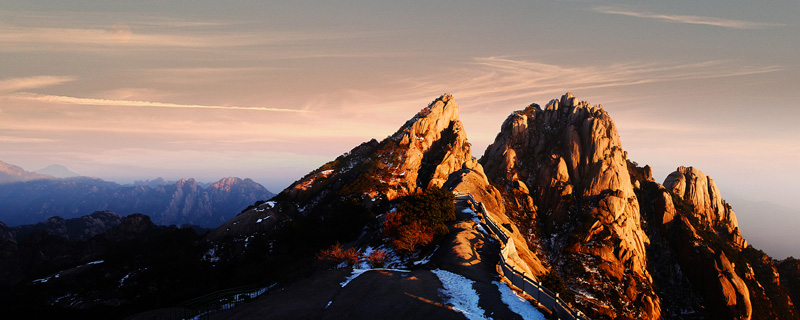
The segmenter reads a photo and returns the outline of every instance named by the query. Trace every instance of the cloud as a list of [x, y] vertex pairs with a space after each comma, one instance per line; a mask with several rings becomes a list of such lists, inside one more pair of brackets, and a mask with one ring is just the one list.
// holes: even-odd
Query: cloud
[[460, 100], [469, 99], [481, 104], [489, 105], [501, 102], [524, 99], [529, 101], [536, 97], [561, 95], [567, 90], [578, 91], [592, 89], [622, 87], [661, 82], [732, 77], [773, 72], [783, 70], [777, 66], [750, 66], [738, 64], [731, 61], [708, 61], [689, 63], [639, 63], [633, 62], [602, 65], [579, 66], [554, 64], [539, 61], [521, 60], [502, 57], [478, 57], [468, 64], [428, 78], [413, 78], [402, 81], [410, 88], [410, 92], [431, 96], [441, 94], [443, 88], [453, 93]]
[[54, 142], [58, 140], [42, 138], [19, 137], [17, 136], [0, 136], [0, 143], [24, 143], [28, 144], [29, 143], [45, 143]]
[[174, 33], [165, 33], [161, 31], [165, 28], [156, 28], [146, 25], [142, 26], [133, 24], [116, 23], [105, 29], [101, 28], [39, 27], [25, 27], [4, 25], [0, 24], [0, 43], [3, 51], [24, 50], [88, 50], [97, 48], [112, 47], [123, 45], [127, 48], [185, 48], [189, 49], [212, 48], [224, 48], [313, 42], [338, 40], [368, 35], [368, 33], [359, 34], [323, 32], [273, 31], [249, 31], [232, 33], [223, 31], [191, 31], [180, 30]]
[[175, 103], [144, 101], [130, 100], [102, 99], [73, 97], [67, 96], [38, 94], [22, 92], [9, 96], [12, 98], [24, 100], [65, 104], [79, 105], [102, 106], [137, 107], [171, 108], [192, 109], [211, 109], [234, 110], [248, 110], [263, 111], [282, 112], [307, 113], [310, 111], [306, 110], [279, 108], [257, 107], [226, 106], [212, 105], [177, 104]]
[[739, 29], [762, 29], [772, 27], [784, 26], [783, 24], [779, 24], [738, 20], [720, 18], [714, 17], [687, 15], [675, 15], [661, 14], [643, 11], [635, 11], [618, 7], [600, 6], [593, 8], [593, 11], [600, 13], [619, 15], [658, 20], [675, 23], [703, 25], [726, 28]]
[[13, 78], [4, 80], [0, 80], [0, 94], [26, 90], [34, 89], [56, 85], [67, 82], [73, 81], [77, 78], [66, 76], [35, 76], [33, 77], [27, 77]]

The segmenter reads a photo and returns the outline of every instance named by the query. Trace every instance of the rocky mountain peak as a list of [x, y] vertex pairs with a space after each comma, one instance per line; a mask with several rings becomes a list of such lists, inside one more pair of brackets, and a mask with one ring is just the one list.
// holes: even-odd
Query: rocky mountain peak
[[[441, 187], [455, 171], [480, 167], [472, 156], [470, 146], [462, 123], [459, 118], [459, 108], [454, 98], [446, 93], [423, 108], [401, 126], [394, 134], [380, 142], [373, 139], [354, 148], [295, 182], [275, 198], [280, 200], [278, 205], [264, 204], [254, 207], [217, 228], [212, 237], [247, 234], [269, 230], [282, 219], [297, 215], [327, 216], [345, 199], [354, 200], [370, 208], [401, 197], [419, 193], [431, 187]], [[476, 169], [487, 184], [482, 169]], [[262, 220], [267, 216], [271, 217], [268, 221]]]
[[403, 150], [399, 165], [395, 173], [406, 177], [400, 183], [402, 189], [411, 191], [432, 186], [442, 186], [450, 174], [464, 166], [467, 161], [470, 168], [475, 164], [463, 125], [459, 118], [459, 108], [454, 98], [448, 94], [444, 94], [432, 102], [403, 125], [391, 138]]
[[693, 206], [693, 212], [700, 222], [718, 231], [721, 231], [729, 235], [731, 240], [741, 248], [746, 247], [747, 243], [741, 236], [736, 216], [730, 205], [724, 201], [718, 188], [714, 180], [698, 169], [691, 167], [680, 166], [666, 177], [663, 186]]
[[[652, 286], [652, 279], [647, 270], [647, 256], [646, 249], [649, 239], [642, 228], [639, 204], [627, 169], [626, 154], [623, 150], [615, 124], [601, 106], [594, 106], [567, 93], [560, 98], [551, 100], [544, 109], [535, 104], [513, 113], [505, 120], [494, 142], [487, 149], [481, 161], [490, 181], [499, 185], [506, 197], [506, 203], [517, 223], [526, 226], [531, 237], [531, 247], [539, 247], [544, 261], [582, 265], [589, 273], [562, 270], [570, 279], [567, 284], [589, 293], [586, 297], [598, 294], [629, 302], [623, 307], [611, 307], [585, 297], [580, 302], [596, 314], [614, 317], [621, 315], [651, 319], [660, 317], [660, 302]], [[599, 279], [603, 282], [614, 283], [622, 291], [602, 290], [591, 284]], [[543, 243], [532, 239], [552, 239]], [[632, 283], [623, 279], [636, 279]]]

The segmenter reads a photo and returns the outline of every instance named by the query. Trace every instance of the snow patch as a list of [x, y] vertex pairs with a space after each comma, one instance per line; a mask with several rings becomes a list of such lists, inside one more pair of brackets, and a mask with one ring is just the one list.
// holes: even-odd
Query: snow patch
[[537, 320], [546, 320], [545, 316], [535, 307], [530, 302], [518, 295], [505, 283], [496, 281], [492, 282], [498, 287], [503, 303], [507, 305], [511, 311], [519, 315], [526, 320], [534, 319]]
[[350, 282], [362, 274], [368, 271], [373, 271], [375, 270], [380, 271], [384, 271], [407, 272], [412, 272], [409, 270], [398, 269], [378, 268], [366, 269], [354, 268], [352, 274], [341, 283], [340, 284], [343, 288]]
[[206, 252], [202, 258], [202, 260], [214, 263], [219, 261], [220, 259], [216, 254], [216, 246], [212, 248], [211, 248]]
[[453, 306], [454, 310], [461, 312], [466, 317], [471, 320], [484, 319], [488, 319], [485, 315], [485, 311], [479, 305], [479, 295], [473, 288], [474, 281], [468, 279], [460, 275], [443, 270], [437, 269], [432, 271], [439, 278], [445, 288], [439, 291], [444, 295], [446, 304]]
[[260, 223], [263, 222], [263, 221], [268, 219], [272, 217], [271, 216], [272, 215], [267, 216], [263, 218], [259, 218], [256, 222], [256, 223]]
[[475, 211], [470, 208], [466, 208], [461, 211], [464, 213], [473, 215], [472, 216], [472, 221], [475, 222], [476, 228], [478, 231], [488, 236], [489, 234], [482, 225], [481, 222], [480, 218]]
[[425, 264], [429, 262], [434, 253], [438, 250], [439, 246], [437, 245], [431, 254], [417, 261], [412, 262], [415, 266], [418, 265]]
[[123, 286], [125, 281], [134, 273], [132, 272], [130, 273], [129, 273], [122, 278], [119, 282], [119, 287], [121, 287]]

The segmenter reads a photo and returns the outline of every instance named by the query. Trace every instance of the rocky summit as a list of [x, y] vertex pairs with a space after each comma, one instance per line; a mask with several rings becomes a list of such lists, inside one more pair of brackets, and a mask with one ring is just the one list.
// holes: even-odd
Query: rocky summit
[[650, 240], [642, 228], [639, 203], [627, 169], [626, 158], [614, 123], [601, 106], [593, 106], [568, 94], [557, 100], [552, 100], [543, 108], [535, 104], [511, 114], [504, 122], [493, 144], [489, 146], [481, 160], [491, 181], [497, 185], [504, 195], [512, 216], [528, 235], [529, 245], [536, 248], [541, 260], [567, 281], [577, 303], [585, 307], [590, 314], [613, 318], [622, 317], [655, 319], [661, 316], [660, 300], [654, 290], [652, 279], [647, 268], [647, 247]]
[[[212, 231], [201, 235], [185, 230], [156, 230], [145, 216], [129, 216], [118, 226], [103, 232], [109, 213], [97, 213], [81, 222], [86, 234], [64, 232], [71, 224], [55, 218], [30, 229], [64, 233], [58, 242], [39, 232], [31, 232], [18, 244], [13, 242], [24, 230], [0, 226], [0, 243], [6, 243], [2, 253], [37, 266], [38, 258], [16, 249], [47, 241], [83, 253], [80, 259], [64, 259], [41, 270], [17, 270], [8, 289], [23, 292], [17, 299], [27, 306], [45, 305], [57, 311], [72, 310], [61, 297], [38, 291], [44, 278], [50, 291], [69, 298], [71, 306], [114, 305], [137, 320], [170, 315], [178, 310], [184, 315], [219, 312], [219, 319], [282, 318], [483, 318], [526, 318], [502, 298], [501, 288], [509, 267], [553, 294], [534, 303], [543, 313], [559, 318], [566, 312], [588, 319], [799, 319], [794, 302], [800, 298], [800, 263], [794, 258], [776, 261], [743, 239], [733, 208], [725, 200], [713, 179], [695, 167], [679, 167], [660, 184], [652, 177], [652, 168], [629, 159], [610, 114], [602, 106], [589, 104], [568, 93], [541, 106], [534, 103], [509, 115], [479, 161], [474, 159], [455, 99], [446, 93], [425, 106], [384, 141], [369, 140], [305, 175], [274, 197], [257, 201]], [[175, 308], [177, 299], [217, 291], [238, 293], [225, 308], [200, 305], [197, 299]], [[118, 275], [110, 286], [88, 283], [81, 293], [61, 283], [75, 283], [72, 274]], [[209, 193], [251, 193], [237, 179], [224, 179], [207, 188]], [[161, 236], [131, 261], [120, 250], [135, 247], [150, 231]], [[226, 289], [244, 285], [261, 286], [245, 295], [254, 300], [232, 310], [244, 293]], [[174, 194], [196, 194], [195, 182], [179, 180]], [[86, 271], [58, 271], [79, 260]], [[89, 261], [82, 246], [99, 247], [105, 249], [93, 251]], [[173, 290], [156, 301], [146, 299], [166, 289]], [[179, 264], [163, 264], [163, 258], [177, 255]], [[451, 292], [455, 282], [466, 283], [457, 294]], [[136, 289], [141, 295], [127, 297], [120, 292]], [[556, 296], [561, 303], [560, 312], [553, 305]], [[168, 277], [147, 274], [156, 269]], [[453, 302], [466, 294], [471, 300]], [[112, 295], [115, 301], [95, 298]]]

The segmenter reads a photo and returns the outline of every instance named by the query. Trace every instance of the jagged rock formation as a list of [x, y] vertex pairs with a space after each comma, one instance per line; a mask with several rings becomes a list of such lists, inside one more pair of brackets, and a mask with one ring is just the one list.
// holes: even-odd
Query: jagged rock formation
[[702, 172], [692, 167], [678, 167], [678, 169], [667, 176], [663, 184], [666, 188], [682, 198], [693, 206], [693, 212], [702, 224], [711, 226], [721, 232], [727, 233], [727, 240], [731, 241], [741, 248], [747, 247], [747, 244], [742, 237], [735, 214], [729, 205], [722, 198], [720, 192], [713, 179], [707, 176]]
[[[444, 187], [455, 192], [470, 193], [487, 206], [494, 218], [508, 228], [519, 253], [517, 260], [521, 269], [533, 274], [546, 273], [546, 268], [528, 248], [524, 235], [506, 216], [501, 195], [489, 182], [481, 166], [472, 156], [466, 133], [458, 116], [458, 107], [453, 97], [446, 93], [425, 107], [388, 138], [380, 142], [373, 140], [366, 142], [310, 173], [287, 188], [271, 201], [261, 203], [214, 230], [207, 238], [213, 241], [218, 241], [227, 237], [238, 239], [239, 246], [254, 235], [270, 235], [283, 228], [291, 221], [300, 217], [324, 219], [332, 224], [341, 219], [353, 219], [352, 214], [343, 210], [352, 210], [353, 203], [369, 208], [378, 214], [384, 214], [390, 201], [433, 187]], [[361, 225], [352, 231], [361, 233]], [[367, 219], [363, 224], [371, 223]]]
[[[743, 240], [733, 209], [724, 200], [713, 179], [693, 167], [679, 167], [661, 185], [652, 178], [652, 167], [642, 167], [627, 158], [613, 121], [601, 106], [593, 106], [568, 94], [551, 101], [543, 109], [535, 103], [509, 116], [479, 162], [475, 160], [451, 95], [443, 95], [424, 108], [384, 141], [369, 140], [308, 174], [273, 198], [263, 197], [199, 241], [197, 234], [178, 236], [179, 245], [171, 237], [176, 235], [154, 226], [146, 215], [127, 216], [120, 226], [86, 240], [92, 247], [95, 243], [129, 243], [125, 250], [139, 247], [146, 235], [172, 234], [137, 252], [136, 256], [154, 257], [148, 263], [122, 263], [118, 252], [97, 268], [98, 273], [131, 278], [145, 293], [156, 294], [153, 288], [182, 288], [177, 282], [149, 282], [146, 270], [178, 254], [183, 268], [161, 264], [174, 279], [190, 278], [174, 270], [196, 270], [196, 279], [218, 279], [217, 286], [252, 283], [254, 278], [297, 278], [310, 269], [315, 255], [337, 241], [350, 248], [389, 248], [381, 230], [404, 202], [438, 188], [470, 194], [487, 208], [491, 218], [505, 228], [518, 253], [508, 260], [593, 319], [800, 319], [793, 301], [800, 299], [800, 263], [792, 258], [777, 262]], [[177, 218], [193, 210], [212, 208], [219, 203], [213, 200], [226, 194], [258, 195], [242, 185], [247, 180], [224, 179], [205, 189], [193, 180], [179, 180], [174, 186], [136, 186], [123, 192], [122, 198], [135, 198], [135, 194], [162, 193], [171, 195], [166, 205]], [[19, 252], [35, 252], [26, 258], [55, 257], [60, 250], [80, 257], [84, 264], [89, 254], [63, 238], [34, 230], [17, 245], [16, 230], [0, 223], [0, 257], [12, 257]], [[464, 240], [478, 234], [473, 221], [458, 224], [467, 236], [460, 238], [458, 253], [473, 256]], [[113, 288], [80, 293], [81, 301], [122, 291], [113, 283]], [[69, 223], [55, 218], [45, 224], [57, 234]], [[19, 267], [2, 276], [25, 280]], [[45, 244], [47, 251], [18, 250], [20, 247]], [[54, 302], [56, 295], [74, 294], [64, 287], [49, 295]], [[100, 299], [111, 306], [114, 299]]]
[[478, 165], [471, 152], [462, 123], [458, 117], [458, 107], [451, 95], [445, 94], [435, 100], [409, 120], [396, 133], [379, 143], [374, 139], [358, 146], [347, 153], [313, 171], [287, 188], [275, 198], [276, 202], [263, 203], [227, 222], [212, 233], [209, 239], [220, 239], [226, 236], [238, 236], [256, 233], [268, 233], [279, 223], [294, 216], [331, 217], [349, 202], [359, 204], [369, 208], [376, 208], [400, 197], [416, 193], [433, 186], [442, 186], [453, 172], [463, 169], [471, 169]]
[[[671, 310], [689, 310], [693, 313], [706, 313], [705, 317], [745, 319], [797, 319], [798, 315], [786, 290], [780, 283], [779, 275], [772, 259], [762, 252], [748, 245], [741, 236], [736, 218], [730, 206], [723, 199], [713, 180], [696, 168], [680, 167], [666, 178], [663, 186], [645, 179], [640, 172], [635, 179], [642, 187], [637, 193], [651, 200], [643, 209], [644, 215], [651, 226], [648, 230], [654, 245], [659, 248], [660, 255], [651, 259], [661, 261], [653, 268], [667, 308]], [[679, 270], [664, 265], [677, 264]], [[695, 299], [684, 299], [694, 294]]]
[[493, 144], [488, 147], [481, 161], [491, 181], [504, 193], [510, 214], [528, 235], [529, 245], [537, 248], [541, 259], [556, 267], [571, 289], [577, 292], [576, 301], [586, 309], [588, 314], [598, 316], [655, 319], [661, 316], [659, 299], [652, 286], [652, 280], [647, 268], [647, 246], [650, 240], [641, 227], [639, 204], [626, 167], [626, 155], [622, 149], [614, 123], [601, 106], [592, 106], [567, 93], [559, 100], [553, 100], [542, 110], [536, 103], [507, 117]]
[[189, 224], [207, 227], [216, 227], [256, 201], [270, 198], [273, 194], [259, 184], [249, 179], [231, 178], [224, 178], [204, 188], [195, 179], [181, 180], [169, 185], [147, 186], [122, 186], [115, 183], [87, 177], [39, 180], [6, 184], [0, 184], [0, 219], [11, 226], [35, 223], [53, 216], [59, 216], [66, 219], [78, 217], [90, 212], [105, 210], [113, 211], [123, 215], [138, 213], [145, 213], [151, 216], [154, 222], [164, 225], [176, 225]]
[[796, 259], [793, 257], [787, 257], [789, 258], [776, 262], [779, 273], [780, 281], [781, 286], [785, 288], [790, 294], [792, 301], [800, 301], [800, 260]]

